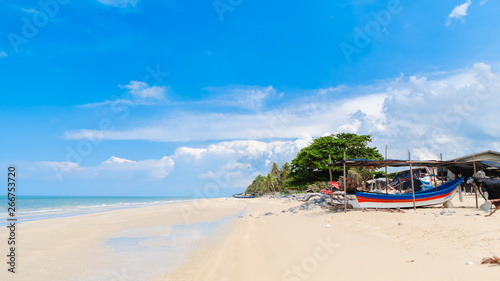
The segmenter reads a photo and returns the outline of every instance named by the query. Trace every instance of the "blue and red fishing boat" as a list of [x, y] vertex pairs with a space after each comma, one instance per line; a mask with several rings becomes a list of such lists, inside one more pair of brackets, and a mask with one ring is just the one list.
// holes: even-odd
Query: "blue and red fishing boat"
[[[413, 208], [413, 194], [409, 193], [405, 194], [385, 194], [362, 192], [357, 192], [352, 196], [348, 196], [348, 202], [355, 208]], [[418, 192], [415, 192], [415, 206], [418, 207], [442, 204], [453, 199], [457, 188], [463, 182], [464, 178], [459, 178], [436, 187], [432, 189]]]

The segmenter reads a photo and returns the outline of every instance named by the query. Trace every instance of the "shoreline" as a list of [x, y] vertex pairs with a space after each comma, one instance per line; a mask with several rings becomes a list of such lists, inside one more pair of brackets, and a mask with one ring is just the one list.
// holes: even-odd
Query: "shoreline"
[[[223, 219], [239, 214], [245, 207], [220, 198], [218, 199], [203, 199], [187, 202], [125, 209], [67, 217], [25, 222], [17, 226], [17, 271], [15, 275], [4, 270], [0, 274], [0, 280], [112, 280], [118, 278], [129, 280], [150, 280], [180, 262], [182, 257], [187, 255], [195, 245], [213, 234], [226, 223]], [[7, 245], [8, 228], [3, 227], [0, 231], [0, 243]], [[7, 255], [7, 247], [3, 246], [3, 250]]]
[[[82, 215], [100, 213], [118, 210], [133, 209], [146, 207], [189, 202], [197, 200], [204, 200], [205, 198], [157, 197], [109, 197], [87, 196], [83, 197], [77, 196], [64, 196], [60, 197], [54, 196], [22, 196], [16, 198], [24, 200], [38, 197], [44, 199], [69, 200], [101, 199], [103, 198], [120, 199], [116, 202], [103, 201], [101, 202], [83, 202], [80, 204], [68, 205], [66, 204], [62, 206], [56, 204], [54, 208], [53, 201], [49, 201], [51, 207], [25, 207], [25, 202], [21, 201], [21, 208], [16, 213], [19, 220], [19, 224], [26, 222], [78, 216]], [[0, 227], [6, 225], [7, 214], [0, 214]], [[134, 199], [153, 199], [148, 201], [140, 200], [136, 203]], [[121, 199], [133, 199], [121, 203]], [[4, 203], [7, 204], [6, 199]]]

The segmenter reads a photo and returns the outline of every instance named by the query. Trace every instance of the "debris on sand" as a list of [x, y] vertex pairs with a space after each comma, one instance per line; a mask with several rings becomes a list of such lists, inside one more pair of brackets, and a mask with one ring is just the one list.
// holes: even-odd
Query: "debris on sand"
[[480, 263], [483, 264], [495, 264], [500, 265], [500, 258], [496, 256], [491, 257], [493, 258], [483, 258], [482, 262]]

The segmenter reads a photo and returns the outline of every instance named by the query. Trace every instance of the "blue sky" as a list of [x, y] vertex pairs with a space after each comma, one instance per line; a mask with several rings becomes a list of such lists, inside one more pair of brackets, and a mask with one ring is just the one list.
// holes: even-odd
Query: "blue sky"
[[435, 158], [441, 152], [449, 158], [487, 149], [500, 150], [499, 131], [500, 81], [499, 65], [500, 36], [499, 2], [494, 0], [400, 1], [272, 1], [225, 0], [205, 1], [88, 0], [82, 1], [58, 0], [13, 2], [0, 0], [0, 89], [2, 96], [0, 107], [0, 162], [5, 167], [14, 162], [20, 171], [21, 194], [42, 195], [66, 195], [223, 196], [242, 191], [256, 175], [266, 173], [271, 162], [288, 162], [313, 138], [331, 133], [348, 132], [373, 135], [374, 144], [382, 151], [387, 143], [390, 158], [404, 158], [409, 149], [419, 159]]

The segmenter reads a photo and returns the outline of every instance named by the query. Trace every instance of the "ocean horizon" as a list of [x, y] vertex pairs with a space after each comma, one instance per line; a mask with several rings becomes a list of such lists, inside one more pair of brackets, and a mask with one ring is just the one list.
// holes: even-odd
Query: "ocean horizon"
[[[144, 196], [48, 196], [26, 195], [18, 195], [16, 198], [16, 217], [19, 223], [38, 220], [58, 218], [110, 211], [122, 209], [136, 208], [159, 205], [185, 202], [204, 198], [173, 196], [162, 197]], [[3, 206], [4, 211], [0, 213], [0, 226], [7, 225], [6, 219], [9, 216], [7, 211], [8, 205], [7, 195], [0, 198], [0, 205]]]

